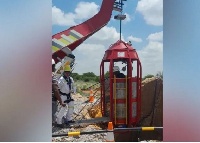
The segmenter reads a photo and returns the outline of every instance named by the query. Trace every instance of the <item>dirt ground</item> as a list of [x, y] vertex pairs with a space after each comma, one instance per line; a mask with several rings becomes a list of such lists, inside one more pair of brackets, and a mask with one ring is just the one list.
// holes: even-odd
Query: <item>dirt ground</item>
[[[84, 94], [85, 93], [90, 93], [90, 90], [82, 90]], [[101, 93], [99, 89], [96, 93], [96, 94], [100, 94]], [[94, 90], [93, 93], [95, 92]]]

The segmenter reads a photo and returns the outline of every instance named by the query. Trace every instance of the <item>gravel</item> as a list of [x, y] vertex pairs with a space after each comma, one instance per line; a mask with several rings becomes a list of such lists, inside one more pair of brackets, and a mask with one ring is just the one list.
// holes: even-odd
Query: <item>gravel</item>
[[[91, 134], [87, 135], [73, 136], [55, 137], [52, 138], [52, 141], [55, 142], [105, 142], [105, 138], [107, 134], [108, 133], [102, 133], [98, 134]], [[75, 126], [74, 126], [70, 128], [64, 128], [52, 127], [52, 133], [55, 134], [61, 134], [69, 132], [87, 131], [103, 130], [101, 128], [95, 125], [80, 125], [79, 128]], [[80, 111], [86, 103], [83, 102], [87, 100], [85, 97], [81, 98], [81, 95], [73, 95], [79, 97], [77, 98], [73, 98], [75, 99], [74, 106], [74, 114], [73, 119], [78, 113], [76, 120], [83, 118], [83, 115], [79, 113]], [[90, 107], [92, 106], [90, 102], [87, 107], [86, 105], [86, 109], [84, 109], [82, 113], [84, 112], [87, 113], [87, 109], [90, 105]], [[89, 118], [89, 114], [87, 114], [86, 117], [87, 118]]]

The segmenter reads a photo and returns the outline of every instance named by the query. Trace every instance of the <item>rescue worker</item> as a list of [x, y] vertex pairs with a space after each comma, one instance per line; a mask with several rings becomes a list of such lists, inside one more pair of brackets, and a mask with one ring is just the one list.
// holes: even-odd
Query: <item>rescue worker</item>
[[113, 72], [117, 79], [118, 78], [125, 78], [125, 75], [122, 73], [120, 73], [120, 70], [118, 66], [114, 66], [113, 68]]
[[57, 78], [54, 72], [55, 72], [55, 62], [52, 58], [52, 122], [55, 123], [55, 114], [57, 110], [57, 102], [58, 100], [60, 104], [64, 107], [67, 105], [63, 103], [61, 99], [59, 91]]
[[71, 69], [69, 65], [67, 65], [64, 70], [64, 72], [63, 76], [59, 79], [58, 84], [60, 89], [60, 93], [62, 101], [63, 102], [68, 104], [68, 109], [66, 105], [66, 107], [61, 107], [61, 108], [57, 115], [57, 126], [59, 127], [63, 127], [62, 122], [63, 116], [64, 118], [66, 114], [65, 123], [67, 124], [75, 122], [71, 120], [72, 114], [73, 116], [74, 106], [74, 101], [71, 96], [71, 91], [73, 87], [73, 84], [74, 82], [72, 77], [70, 77]]

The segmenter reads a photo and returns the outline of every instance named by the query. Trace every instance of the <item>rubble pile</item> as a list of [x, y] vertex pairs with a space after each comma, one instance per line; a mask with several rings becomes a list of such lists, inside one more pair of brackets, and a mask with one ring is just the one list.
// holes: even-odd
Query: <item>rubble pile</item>
[[91, 118], [95, 118], [102, 117], [101, 109], [101, 105], [99, 102], [98, 104], [93, 106], [93, 107], [88, 109], [89, 114]]

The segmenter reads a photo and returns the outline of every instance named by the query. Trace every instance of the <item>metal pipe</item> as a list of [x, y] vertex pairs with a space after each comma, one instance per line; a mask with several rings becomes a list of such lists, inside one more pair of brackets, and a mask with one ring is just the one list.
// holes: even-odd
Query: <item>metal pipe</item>
[[113, 114], [114, 110], [113, 109], [113, 103], [114, 105], [113, 101], [114, 103], [113, 98], [113, 82], [114, 82], [112, 78], [113, 76], [113, 64], [114, 62], [112, 58], [110, 61], [110, 65], [109, 69], [110, 73], [110, 77], [109, 81], [110, 91], [109, 90], [110, 94], [110, 113], [109, 111], [110, 115], [110, 119], [113, 123], [114, 118], [113, 120]]
[[109, 130], [98, 130], [94, 131], [82, 132], [68, 132], [64, 134], [52, 134], [52, 137], [56, 137], [67, 136], [75, 136], [87, 134], [91, 134], [102, 133], [110, 132], [125, 131], [148, 131], [161, 130], [164, 128], [162, 127], [135, 127], [133, 128], [116, 128], [111, 131]]
[[[120, 42], [121, 40], [121, 21], [122, 21], [120, 17]], [[123, 10], [122, 5], [122, 0], [120, 2], [122, 10]], [[121, 14], [122, 16], [122, 12], [121, 10]]]
[[[116, 76], [114, 74], [114, 92], [115, 104], [114, 103], [115, 109], [115, 113], [114, 111], [115, 117], [115, 126], [116, 124], [116, 115], [117, 117], [116, 112]], [[111, 104], [111, 106], [112, 106], [112, 105]]]
[[120, 42], [121, 40], [121, 18], [120, 20]]
[[126, 98], [125, 96], [126, 100], [126, 125], [127, 123], [127, 76], [125, 76], [126, 80], [125, 79], [126, 85], [125, 94]]

